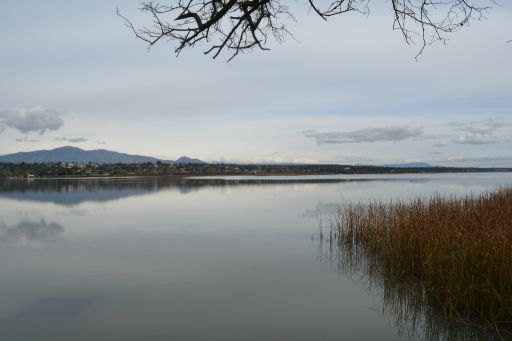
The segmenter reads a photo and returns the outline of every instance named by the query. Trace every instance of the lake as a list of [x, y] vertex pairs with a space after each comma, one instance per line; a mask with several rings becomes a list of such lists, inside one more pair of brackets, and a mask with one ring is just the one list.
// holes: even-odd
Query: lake
[[319, 221], [329, 220], [341, 202], [363, 202], [374, 199], [403, 199], [434, 194], [453, 195], [476, 193], [512, 184], [512, 173], [482, 173], [478, 174], [443, 174], [275, 177], [156, 178], [44, 179], [0, 182], [0, 338], [7, 340], [235, 340], [386, 340], [438, 338], [495, 338], [494, 334], [446, 323], [441, 315], [414, 323], [412, 313], [392, 307], [381, 289], [366, 277], [362, 269], [343, 271], [332, 257], [332, 252], [319, 240]]

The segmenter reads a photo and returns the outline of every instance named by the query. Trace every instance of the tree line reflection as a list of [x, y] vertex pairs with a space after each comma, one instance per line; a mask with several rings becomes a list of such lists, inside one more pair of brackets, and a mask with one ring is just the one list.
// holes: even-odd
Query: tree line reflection
[[273, 178], [260, 177], [244, 178], [187, 178], [165, 177], [141, 177], [139, 178], [107, 178], [85, 179], [48, 179], [24, 180], [8, 180], [0, 181], [0, 197], [18, 200], [26, 200], [48, 202], [64, 205], [75, 205], [86, 201], [103, 202], [121, 199], [126, 197], [142, 195], [165, 190], [177, 191], [182, 194], [186, 194], [208, 188], [217, 188], [221, 189], [245, 186], [267, 186], [313, 184], [329, 184], [376, 181], [385, 182], [392, 181], [425, 182], [429, 179], [386, 178], [351, 178], [347, 179], [333, 178], [295, 178], [291, 177]]

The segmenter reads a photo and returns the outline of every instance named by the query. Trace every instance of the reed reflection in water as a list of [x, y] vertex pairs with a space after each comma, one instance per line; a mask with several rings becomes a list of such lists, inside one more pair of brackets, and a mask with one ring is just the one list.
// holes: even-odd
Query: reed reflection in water
[[[510, 194], [506, 189], [476, 197], [468, 196], [460, 199], [435, 197], [428, 199], [417, 198], [409, 203], [388, 203], [374, 202], [366, 204], [350, 204], [340, 205], [337, 213], [325, 225], [321, 221], [318, 232], [313, 238], [317, 243], [320, 260], [329, 262], [341, 276], [355, 278], [380, 297], [382, 305], [379, 309], [381, 316], [393, 322], [400, 334], [412, 338], [435, 340], [481, 340], [504, 339], [510, 336], [510, 324], [505, 321], [475, 313], [486, 307], [496, 309], [496, 316], [506, 312], [509, 300], [499, 301], [501, 305], [494, 305], [494, 296], [483, 301], [475, 295], [483, 296], [487, 294], [486, 288], [488, 281], [501, 291], [502, 286], [498, 286], [482, 267], [493, 266], [476, 247], [468, 246], [467, 240], [473, 237], [470, 218], [460, 219], [454, 210], [465, 214], [469, 210], [477, 217], [479, 210], [474, 205], [485, 206], [486, 200], [491, 200], [495, 205], [498, 197]], [[451, 213], [446, 215], [457, 221], [458, 227], [444, 224], [439, 225], [445, 230], [444, 238], [433, 221], [433, 216], [441, 220], [446, 214], [441, 213], [441, 208], [448, 208]], [[455, 259], [444, 248], [447, 239], [454, 243], [448, 250], [458, 249], [458, 254], [468, 257]], [[493, 224], [484, 226], [477, 231], [487, 241], [493, 241], [480, 230], [488, 227], [495, 236], [501, 231]], [[486, 248], [489, 259], [497, 259], [497, 264], [503, 264], [493, 253], [502, 254], [496, 246], [497, 251]], [[455, 301], [455, 289], [460, 291], [463, 301]], [[506, 268], [494, 269], [506, 277]], [[439, 253], [449, 255], [438, 260], [435, 256]], [[420, 238], [427, 247], [414, 243]], [[462, 275], [462, 282], [458, 283], [456, 275]], [[481, 271], [476, 277], [470, 272]], [[473, 258], [476, 254], [482, 264]], [[477, 281], [483, 276], [485, 283]], [[414, 263], [412, 267], [408, 267], [409, 261]], [[419, 228], [420, 223], [425, 223], [424, 227]], [[467, 241], [463, 246], [462, 239]], [[479, 300], [474, 303], [470, 299]], [[495, 295], [499, 294], [496, 288]]]

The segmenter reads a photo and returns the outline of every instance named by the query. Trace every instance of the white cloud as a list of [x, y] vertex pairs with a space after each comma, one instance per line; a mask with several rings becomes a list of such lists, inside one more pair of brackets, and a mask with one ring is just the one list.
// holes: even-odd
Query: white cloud
[[507, 142], [506, 140], [498, 136], [493, 135], [489, 134], [473, 133], [468, 135], [459, 137], [458, 139], [454, 141], [455, 143], [460, 144], [480, 145], [487, 144], [493, 144]]
[[336, 161], [340, 163], [347, 164], [372, 164], [383, 161], [378, 159], [364, 156], [360, 156], [340, 155], [336, 155]]
[[43, 134], [49, 130], [54, 131], [62, 127], [64, 123], [57, 112], [46, 108], [42, 106], [37, 106], [30, 108], [20, 108], [0, 109], [0, 131], [8, 127], [15, 129], [23, 133], [38, 132], [39, 134]]
[[354, 143], [375, 142], [398, 141], [421, 137], [424, 135], [422, 127], [398, 126], [393, 127], [377, 128], [368, 128], [354, 131], [344, 132], [323, 132], [323, 133], [312, 130], [304, 131], [303, 136], [310, 138], [314, 138], [318, 144], [333, 144]]
[[213, 162], [217, 162], [229, 164], [233, 163], [238, 164], [276, 164], [289, 163], [306, 164], [319, 163], [319, 161], [315, 159], [303, 158], [287, 158], [268, 156], [259, 156], [240, 158], [241, 157], [222, 156], [219, 160]]

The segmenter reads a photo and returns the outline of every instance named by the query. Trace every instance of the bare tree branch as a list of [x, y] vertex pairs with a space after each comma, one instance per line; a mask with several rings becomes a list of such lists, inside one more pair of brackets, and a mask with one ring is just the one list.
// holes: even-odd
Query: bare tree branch
[[469, 25], [471, 21], [480, 20], [484, 19], [484, 15], [490, 8], [489, 4], [494, 4], [493, 0], [486, 1], [488, 6], [476, 5], [484, 1], [471, 0], [392, 0], [394, 19], [393, 29], [398, 30], [401, 32], [407, 44], [415, 43], [414, 36], [418, 36], [421, 43], [421, 47], [416, 57], [420, 55], [427, 46], [437, 41], [446, 42], [446, 35], [457, 31], [464, 27]]
[[[270, 37], [280, 42], [290, 33], [284, 23], [286, 19], [295, 20], [289, 8], [280, 0], [168, 0], [168, 5], [151, 2], [142, 2], [140, 10], [149, 14], [152, 22], [150, 26], [136, 28], [130, 20], [118, 12], [125, 25], [132, 30], [136, 37], [147, 43], [150, 48], [163, 38], [178, 42], [174, 52], [178, 55], [186, 48], [195, 46], [198, 42], [212, 43], [204, 53], [216, 58], [223, 51], [230, 51], [230, 60], [247, 50], [258, 48], [262, 50], [270, 50], [267, 46]], [[417, 56], [421, 54], [427, 46], [437, 41], [445, 42], [447, 34], [455, 32], [468, 25], [475, 20], [481, 20], [494, 2], [493, 0], [389, 0], [394, 18], [393, 29], [400, 31], [407, 45], [419, 40], [421, 47]], [[365, 14], [369, 14], [369, 0], [340, 0], [334, 1], [308, 0], [307, 5], [319, 16], [325, 20], [331, 17], [351, 12], [355, 12]]]

